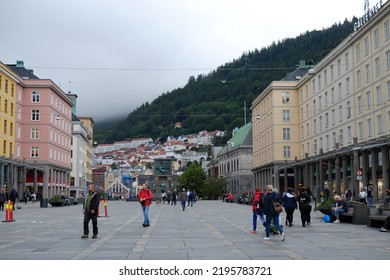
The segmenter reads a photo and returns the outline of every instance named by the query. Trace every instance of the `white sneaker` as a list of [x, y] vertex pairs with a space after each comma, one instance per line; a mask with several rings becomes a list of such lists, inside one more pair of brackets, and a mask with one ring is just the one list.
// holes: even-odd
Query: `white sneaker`
[[285, 239], [285, 233], [283, 231], [281, 241], [284, 241]]
[[341, 223], [339, 222], [341, 221], [338, 220], [334, 221], [334, 223]]
[[270, 237], [265, 237], [262, 239], [266, 240], [270, 240]]
[[387, 232], [387, 229], [383, 227], [378, 230], [381, 232]]

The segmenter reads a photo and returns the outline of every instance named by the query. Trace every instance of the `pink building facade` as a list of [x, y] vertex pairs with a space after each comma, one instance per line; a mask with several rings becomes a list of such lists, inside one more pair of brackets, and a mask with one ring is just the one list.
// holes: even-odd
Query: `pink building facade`
[[[19, 76], [19, 81], [16, 92], [16, 122], [14, 159], [17, 164], [17, 169], [11, 167], [9, 170], [12, 171], [9, 180], [12, 181], [18, 180], [18, 185], [15, 181], [12, 185], [17, 185], [20, 197], [26, 189], [31, 192], [34, 191], [38, 193], [38, 197], [42, 198], [41, 203], [41, 207], [47, 207], [47, 202], [49, 198], [56, 194], [64, 193], [69, 194], [70, 174], [72, 167], [71, 153], [72, 131], [72, 108], [73, 104], [71, 100], [55, 83], [48, 79], [39, 79], [30, 71], [24, 68], [23, 62], [19, 61], [16, 65], [7, 65]], [[22, 173], [17, 175], [13, 173]]]

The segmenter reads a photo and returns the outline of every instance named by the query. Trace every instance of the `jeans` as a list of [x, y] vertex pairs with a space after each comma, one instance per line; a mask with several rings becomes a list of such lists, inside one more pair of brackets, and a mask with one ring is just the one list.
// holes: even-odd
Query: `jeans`
[[372, 197], [367, 197], [367, 200], [368, 206], [373, 206], [373, 201]]
[[274, 225], [278, 230], [281, 235], [283, 233], [283, 229], [279, 223], [279, 214], [274, 214], [274, 216], [266, 215], [266, 237], [269, 237], [270, 235], [270, 226], [272, 220]]
[[142, 205], [142, 209], [144, 217], [144, 221], [143, 224], [146, 225], [150, 225], [149, 216], [148, 218], [149, 205], [145, 206], [147, 205]]
[[84, 214], [84, 219], [83, 226], [84, 234], [87, 235], [89, 234], [89, 227], [88, 225], [90, 220], [92, 220], [93, 234], [93, 235], [97, 235], [98, 234], [97, 219], [97, 215], [93, 214], [92, 214], [88, 211], [87, 210]]
[[184, 212], [185, 209], [186, 203], [186, 201], [181, 201], [181, 205]]
[[260, 221], [264, 224], [265, 222], [264, 215], [263, 211], [253, 211], [253, 230], [256, 230], [257, 228], [257, 216], [259, 216]]
[[339, 219], [339, 215], [340, 213], [344, 213], [346, 211], [342, 208], [332, 208], [331, 213], [332, 211], [333, 216], [335, 216], [337, 220]]

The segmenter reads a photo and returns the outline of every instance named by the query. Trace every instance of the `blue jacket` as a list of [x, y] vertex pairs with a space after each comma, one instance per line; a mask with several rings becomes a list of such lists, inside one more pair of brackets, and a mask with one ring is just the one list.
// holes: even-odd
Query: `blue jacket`
[[288, 193], [286, 193], [283, 198], [283, 206], [287, 209], [296, 209], [298, 207], [295, 195]]

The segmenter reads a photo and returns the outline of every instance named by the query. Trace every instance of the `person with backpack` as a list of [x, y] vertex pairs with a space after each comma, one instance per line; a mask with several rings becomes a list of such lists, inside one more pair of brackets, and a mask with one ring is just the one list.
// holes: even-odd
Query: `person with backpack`
[[312, 209], [312, 207], [310, 204], [311, 200], [304, 187], [301, 187], [299, 197], [298, 195], [297, 201], [298, 199], [299, 208], [301, 215], [301, 217], [302, 227], [306, 227], [306, 225], [310, 225], [311, 223], [311, 218], [310, 214]]
[[293, 216], [295, 209], [299, 208], [298, 207], [296, 199], [296, 195], [294, 193], [292, 188], [287, 188], [287, 190], [283, 198], [283, 205], [285, 209], [286, 213], [286, 226], [293, 226]]
[[266, 190], [266, 194], [264, 198], [264, 213], [266, 216], [266, 237], [262, 238], [265, 240], [270, 240], [270, 232], [271, 222], [272, 220], [275, 227], [276, 227], [281, 235], [281, 240], [284, 241], [285, 239], [285, 234], [283, 230], [283, 229], [279, 223], [279, 213], [276, 212], [274, 206], [274, 202], [276, 202], [281, 203], [281, 199], [279, 194], [273, 191], [273, 186], [271, 185], [267, 185]]
[[260, 220], [265, 227], [264, 208], [264, 196], [262, 192], [260, 187], [256, 187], [254, 195], [252, 204], [253, 220], [253, 228], [251, 231], [252, 234], [257, 234], [257, 218], [258, 216]]
[[150, 222], [148, 214], [149, 208], [151, 204], [152, 198], [153, 200], [153, 195], [151, 191], [149, 189], [146, 184], [143, 184], [141, 189], [139, 193], [139, 200], [141, 204], [143, 213], [144, 219], [142, 226], [144, 227], [148, 227], [150, 226]]
[[12, 202], [13, 210], [14, 212], [15, 208], [16, 199], [19, 199], [19, 197], [18, 193], [15, 188], [16, 187], [13, 187], [10, 193], [10, 201]]

